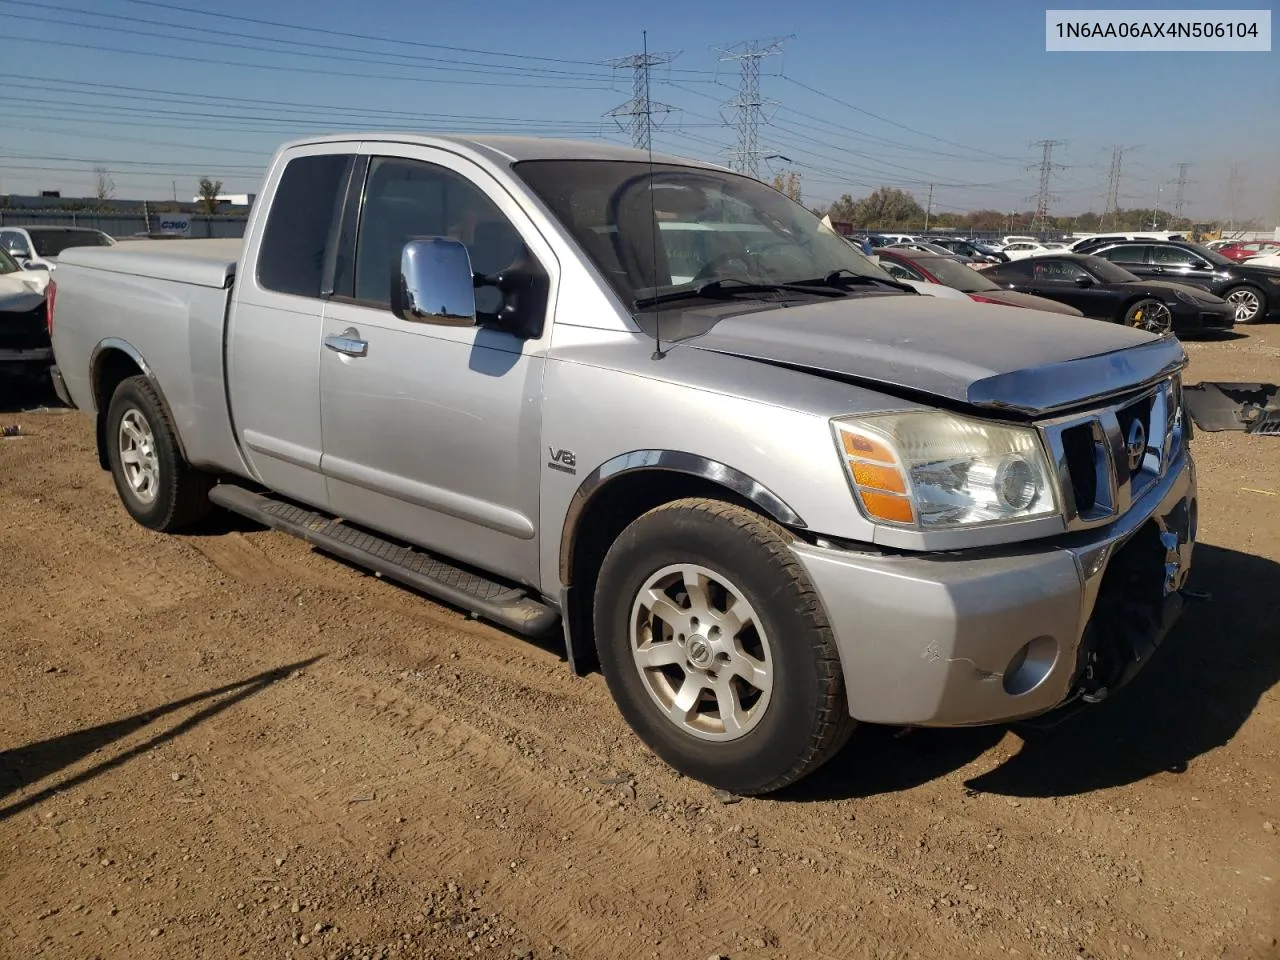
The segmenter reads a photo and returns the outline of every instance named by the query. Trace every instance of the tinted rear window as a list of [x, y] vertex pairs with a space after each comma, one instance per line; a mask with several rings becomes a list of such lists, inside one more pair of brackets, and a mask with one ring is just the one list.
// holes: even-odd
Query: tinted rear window
[[96, 230], [77, 230], [58, 228], [39, 228], [27, 227], [36, 255], [40, 257], [56, 257], [65, 249], [82, 246], [111, 246], [111, 239], [106, 235]]
[[308, 297], [320, 297], [327, 250], [334, 241], [353, 157], [347, 153], [298, 157], [286, 166], [271, 204], [258, 256], [257, 277], [262, 287], [276, 292]]

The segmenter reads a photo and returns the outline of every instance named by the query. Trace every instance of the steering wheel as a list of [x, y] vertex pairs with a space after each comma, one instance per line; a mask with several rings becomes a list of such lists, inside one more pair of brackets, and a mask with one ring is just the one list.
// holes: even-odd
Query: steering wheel
[[[693, 278], [693, 282], [709, 280], [718, 275], [736, 276], [745, 279], [750, 278], [759, 273], [758, 267], [749, 262], [748, 258], [758, 264], [760, 258], [769, 251], [781, 248], [789, 259], [796, 263], [796, 276], [802, 276], [806, 270], [813, 272], [810, 264], [792, 250], [791, 245], [778, 242], [755, 249], [745, 249], [742, 254], [732, 253], [715, 258], [703, 266]], [[734, 264], [732, 269], [722, 274], [721, 268]]]

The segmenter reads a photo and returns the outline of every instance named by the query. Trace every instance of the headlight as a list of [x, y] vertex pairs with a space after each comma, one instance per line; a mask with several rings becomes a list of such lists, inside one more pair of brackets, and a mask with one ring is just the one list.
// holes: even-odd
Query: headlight
[[939, 411], [925, 411], [835, 419], [831, 421], [853, 491], [866, 515], [875, 522], [918, 529], [939, 529], [1027, 520], [1059, 513], [1050, 468], [1037, 432], [1030, 428], [994, 424]]
[[1174, 294], [1177, 299], [1189, 304], [1196, 305], [1200, 305], [1200, 300], [1193, 294], [1187, 291], [1179, 290], [1174, 290]]

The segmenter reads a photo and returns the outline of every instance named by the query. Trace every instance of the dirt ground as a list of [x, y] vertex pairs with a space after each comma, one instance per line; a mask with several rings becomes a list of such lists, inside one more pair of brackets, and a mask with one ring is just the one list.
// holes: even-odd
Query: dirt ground
[[[6, 405], [0, 423], [20, 423], [29, 436], [0, 442], [0, 957], [111, 958], [327, 957], [802, 958], [1278, 958], [1280, 950], [1280, 439], [1198, 433], [1202, 536], [1191, 586], [1212, 596], [1193, 605], [1149, 667], [1119, 696], [1052, 730], [901, 731], [864, 727], [822, 772], [781, 796], [726, 804], [656, 761], [623, 726], [599, 675], [574, 679], [554, 646], [538, 647], [345, 566], [286, 536], [232, 521], [210, 535], [175, 538], [150, 533], [128, 520], [93, 452], [90, 424], [80, 414]], [[1272, 325], [1231, 341], [1190, 345], [1190, 381], [1280, 379], [1280, 329]]]

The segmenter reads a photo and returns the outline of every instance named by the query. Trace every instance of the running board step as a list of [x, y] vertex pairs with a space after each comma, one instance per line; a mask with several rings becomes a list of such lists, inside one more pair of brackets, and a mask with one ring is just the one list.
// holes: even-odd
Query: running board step
[[215, 486], [208, 496], [213, 503], [267, 526], [298, 537], [330, 553], [524, 635], [537, 636], [557, 626], [560, 614], [553, 608], [529, 596], [524, 589], [503, 584], [466, 571], [426, 553], [351, 527], [332, 517], [236, 485], [223, 483]]

